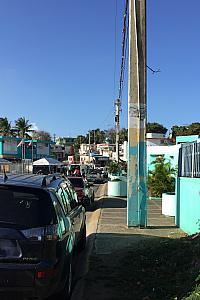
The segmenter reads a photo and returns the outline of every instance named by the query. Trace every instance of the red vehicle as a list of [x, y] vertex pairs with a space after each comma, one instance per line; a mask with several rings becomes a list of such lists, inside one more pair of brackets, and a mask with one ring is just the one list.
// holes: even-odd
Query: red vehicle
[[91, 185], [87, 182], [84, 181], [82, 177], [70, 176], [66, 177], [69, 179], [73, 186], [77, 194], [78, 199], [83, 205], [85, 204], [89, 204], [91, 205], [94, 201], [94, 193], [93, 189], [90, 188]]

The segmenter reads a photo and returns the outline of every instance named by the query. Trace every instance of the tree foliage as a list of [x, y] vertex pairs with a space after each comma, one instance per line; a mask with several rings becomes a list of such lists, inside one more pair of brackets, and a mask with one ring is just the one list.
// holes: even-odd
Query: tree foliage
[[169, 192], [174, 192], [175, 190], [175, 179], [176, 171], [175, 169], [171, 167], [171, 163], [169, 162], [165, 162], [164, 156], [160, 156], [156, 158], [156, 159], [152, 164], [154, 165], [155, 169], [151, 171], [149, 171], [148, 178], [148, 185], [149, 195], [155, 197], [161, 197], [162, 193]]
[[171, 130], [172, 132], [172, 137], [180, 136], [195, 135], [200, 135], [200, 123], [198, 122], [196, 122], [189, 125], [181, 126], [174, 125]]
[[154, 122], [152, 123], [147, 123], [147, 133], [157, 133], [166, 134], [166, 133], [168, 129], [161, 124]]
[[51, 141], [51, 136], [49, 132], [43, 131], [34, 131], [32, 137], [34, 139], [45, 141]]
[[18, 132], [18, 136], [22, 138], [26, 138], [28, 136], [28, 132], [32, 131], [31, 130], [32, 125], [30, 123], [29, 125], [29, 120], [26, 120], [25, 117], [22, 117], [18, 118], [15, 122], [15, 126]]
[[86, 137], [87, 143], [89, 143], [89, 139], [90, 139], [90, 143], [92, 144], [96, 143], [94, 144], [97, 144], [105, 142], [105, 131], [101, 130], [98, 127], [97, 129], [88, 131], [88, 134], [87, 132]]
[[108, 167], [108, 171], [110, 174], [117, 175], [120, 171], [120, 167], [118, 163], [114, 161], [111, 161]]
[[11, 128], [11, 122], [8, 121], [7, 117], [0, 117], [0, 135], [4, 136], [8, 136], [12, 135]]
[[124, 128], [122, 128], [119, 133], [119, 141], [121, 144], [125, 141], [128, 141], [128, 129]]

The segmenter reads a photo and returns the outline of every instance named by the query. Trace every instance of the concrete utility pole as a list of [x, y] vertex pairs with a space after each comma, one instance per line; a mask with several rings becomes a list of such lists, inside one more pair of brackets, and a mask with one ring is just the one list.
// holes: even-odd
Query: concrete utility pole
[[116, 161], [119, 162], [119, 130], [120, 128], [119, 117], [121, 109], [121, 103], [120, 99], [117, 99], [115, 102], [115, 123], [116, 139]]
[[94, 134], [94, 147], [96, 144], [96, 132], [97, 131], [93, 130]]
[[127, 220], [128, 226], [138, 226], [142, 227], [146, 226], [147, 219], [146, 214], [146, 198], [147, 194], [146, 183], [146, 144], [145, 140], [146, 132], [146, 0], [130, 0], [129, 5], [129, 64], [129, 81], [128, 104], [128, 196], [127, 203], [128, 201]]
[[91, 145], [90, 134], [90, 130], [89, 133], [89, 163], [91, 162], [91, 158], [90, 160], [91, 154]]

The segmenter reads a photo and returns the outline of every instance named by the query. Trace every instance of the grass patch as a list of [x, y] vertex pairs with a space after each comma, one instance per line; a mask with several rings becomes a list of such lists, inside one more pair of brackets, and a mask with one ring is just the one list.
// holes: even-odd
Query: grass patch
[[[126, 300], [187, 300], [195, 300], [200, 299], [200, 238], [192, 240], [188, 238], [172, 239], [156, 238], [144, 240], [137, 246], [122, 250], [106, 255], [92, 255], [90, 261], [90, 271], [87, 276], [86, 281], [90, 287], [91, 294], [98, 291], [94, 299], [115, 300], [121, 299]], [[87, 297], [83, 299], [93, 299], [93, 298]]]

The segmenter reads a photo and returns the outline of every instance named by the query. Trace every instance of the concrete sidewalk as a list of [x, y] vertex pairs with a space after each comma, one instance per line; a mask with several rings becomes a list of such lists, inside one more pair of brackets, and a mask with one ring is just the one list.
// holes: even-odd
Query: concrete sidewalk
[[[136, 227], [128, 228], [127, 225], [127, 202], [125, 198], [113, 197], [104, 197], [98, 200], [98, 204], [100, 208], [100, 214], [97, 226], [95, 242], [94, 248], [97, 253], [106, 253], [111, 252], [115, 249], [123, 248], [128, 246], [139, 241], [145, 237], [152, 237], [175, 238], [183, 235], [183, 233], [178, 227], [177, 229], [174, 222], [174, 218], [170, 217], [163, 216], [161, 213], [161, 203], [159, 200], [156, 204], [155, 201], [151, 201], [148, 205], [148, 225], [146, 229], [141, 229]], [[109, 239], [105, 239], [105, 234], [109, 235]]]
[[[96, 202], [96, 210], [92, 216], [92, 228], [94, 229], [88, 231], [88, 242], [90, 245], [90, 252], [87, 265], [87, 273], [83, 276], [81, 286], [81, 294], [77, 292], [76, 297], [72, 297], [72, 300], [108, 300], [116, 300], [120, 299], [123, 300], [130, 299], [127, 297], [122, 297], [117, 294], [115, 283], [116, 278], [111, 276], [111, 274], [116, 272], [116, 267], [127, 252], [140, 247], [140, 245], [144, 245], [145, 241], [154, 240], [159, 240], [165, 238], [178, 238], [184, 235], [174, 224], [174, 219], [170, 217], [165, 217], [161, 215], [161, 203], [150, 202], [148, 205], [148, 224], [151, 226], [144, 229], [134, 228], [127, 228], [127, 203], [126, 199], [117, 197], [109, 197], [105, 196], [107, 190], [107, 184], [100, 186], [97, 196], [101, 196]], [[94, 228], [94, 215], [96, 219], [96, 228]]]

